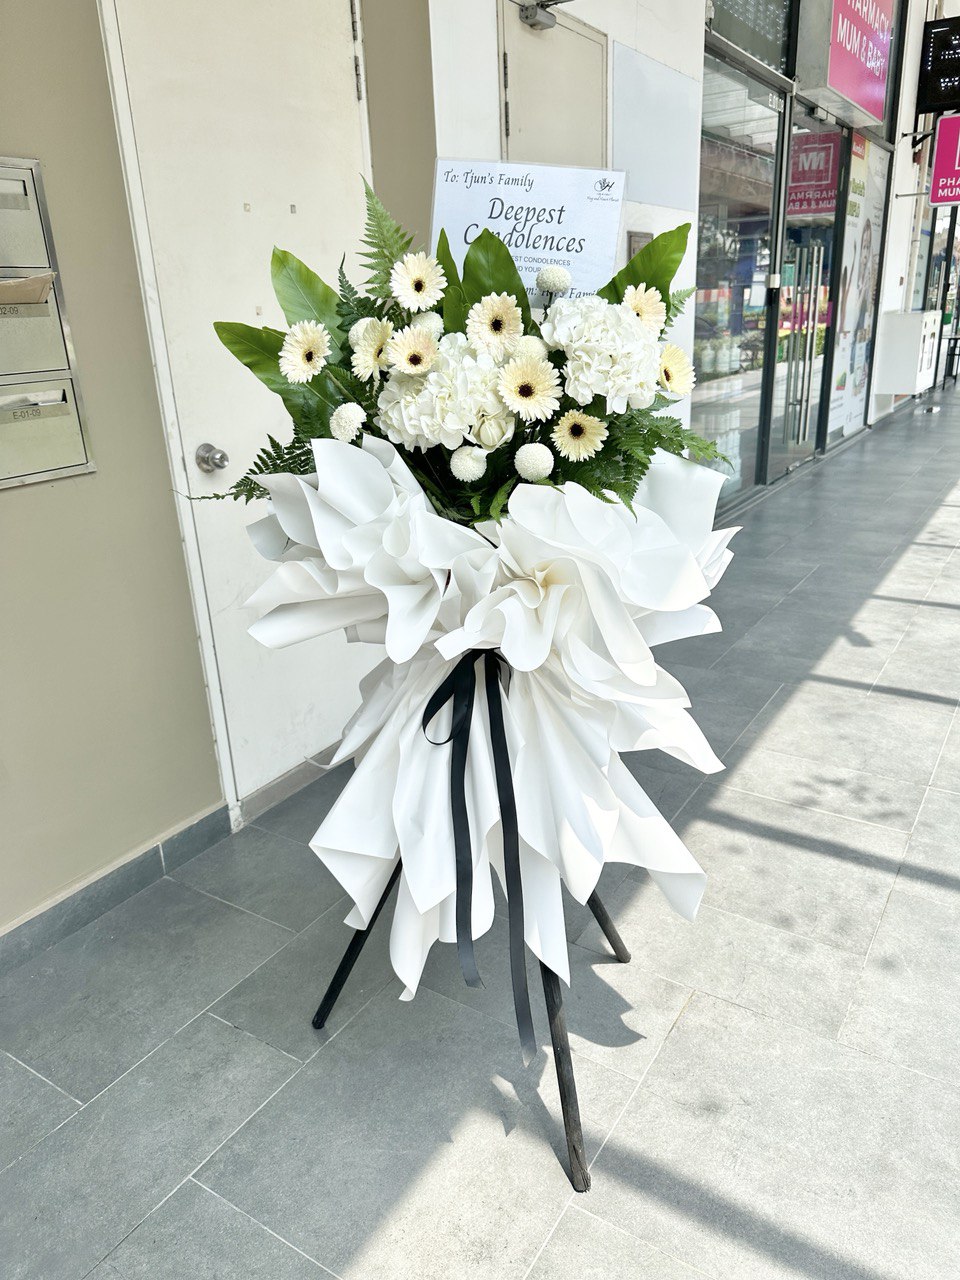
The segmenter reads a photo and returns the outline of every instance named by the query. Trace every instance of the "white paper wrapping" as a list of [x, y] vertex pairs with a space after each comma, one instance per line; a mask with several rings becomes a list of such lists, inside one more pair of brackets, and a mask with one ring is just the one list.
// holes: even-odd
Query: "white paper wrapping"
[[[346, 923], [366, 926], [400, 857], [402, 868], [390, 939], [391, 960], [411, 999], [434, 941], [455, 942], [455, 863], [450, 797], [450, 748], [429, 742], [420, 724], [426, 703], [461, 655], [475, 649], [498, 649], [513, 670], [503, 712], [517, 801], [526, 944], [542, 961], [569, 982], [561, 881], [579, 902], [587, 901], [606, 861], [644, 867], [677, 911], [692, 920], [704, 890], [705, 874], [619, 758], [620, 752], [659, 749], [708, 774], [723, 768], [690, 714], [686, 691], [653, 658], [655, 644], [721, 629], [706, 599], [730, 561], [732, 529], [712, 531], [722, 475], [688, 461], [660, 452], [638, 490], [634, 515], [620, 503], [603, 503], [578, 486], [517, 485], [502, 523], [471, 530], [439, 517], [393, 445], [368, 435], [361, 449], [329, 439], [314, 442], [315, 476], [263, 476], [273, 510], [250, 529], [256, 547], [278, 566], [249, 602], [263, 614], [250, 630], [263, 644], [278, 647], [343, 628], [351, 640], [383, 644], [387, 657], [361, 684], [362, 701], [330, 763], [354, 758], [356, 769], [310, 844], [355, 903]], [[489, 929], [494, 915], [493, 873], [505, 889], [500, 818], [483, 682], [479, 680], [472, 720], [466, 780], [473, 863], [472, 931], [475, 939]], [[438, 715], [432, 737], [445, 738], [452, 713], [449, 703]]]

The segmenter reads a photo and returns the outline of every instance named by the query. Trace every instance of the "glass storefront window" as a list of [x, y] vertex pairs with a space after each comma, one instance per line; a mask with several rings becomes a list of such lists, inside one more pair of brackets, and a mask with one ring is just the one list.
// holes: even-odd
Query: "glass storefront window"
[[777, 146], [783, 105], [779, 95], [747, 75], [708, 56], [704, 76], [694, 353], [699, 379], [692, 400], [692, 428], [700, 434], [715, 441], [734, 467], [721, 495], [726, 501], [755, 484], [760, 435], [766, 315], [766, 288], [770, 262]]
[[711, 30], [775, 70], [786, 73], [788, 56], [790, 19], [790, 0], [715, 0]]

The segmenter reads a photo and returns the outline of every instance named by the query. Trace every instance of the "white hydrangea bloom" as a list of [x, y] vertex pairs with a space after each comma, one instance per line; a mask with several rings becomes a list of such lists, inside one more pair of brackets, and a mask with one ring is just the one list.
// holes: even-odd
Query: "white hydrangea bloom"
[[436, 361], [425, 378], [412, 378], [403, 374], [391, 375], [378, 400], [378, 425], [391, 441], [408, 449], [424, 449], [439, 444], [450, 450], [458, 448], [467, 437], [477, 437], [486, 429], [501, 440], [513, 433], [513, 419], [497, 393], [499, 369], [490, 355], [473, 351], [462, 333], [444, 335], [439, 343]]
[[551, 305], [541, 326], [543, 339], [551, 349], [562, 349], [566, 357], [565, 390], [578, 404], [587, 405], [597, 396], [605, 396], [607, 412], [624, 412], [628, 405], [633, 408], [647, 408], [655, 396], [660, 369], [660, 354], [655, 334], [629, 309], [613, 305], [593, 294], [575, 299], [559, 299]]

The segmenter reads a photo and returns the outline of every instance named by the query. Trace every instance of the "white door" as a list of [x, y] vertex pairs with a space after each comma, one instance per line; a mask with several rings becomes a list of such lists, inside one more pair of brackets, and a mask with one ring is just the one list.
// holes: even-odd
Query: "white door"
[[[280, 327], [284, 322], [269, 282], [273, 244], [290, 249], [332, 283], [343, 249], [356, 246], [363, 222], [361, 173], [369, 173], [363, 104], [357, 98], [350, 0], [287, 0], [275, 6], [256, 0], [167, 0], [100, 0], [106, 47], [176, 488], [193, 498], [223, 490], [243, 473], [269, 432], [285, 440], [291, 431], [281, 403], [222, 347], [212, 328], [217, 319]], [[288, 785], [310, 776], [304, 760], [336, 739], [356, 703], [358, 678], [374, 661], [368, 651], [334, 636], [276, 652], [263, 649], [246, 634], [253, 617], [240, 607], [270, 569], [250, 547], [244, 527], [260, 514], [258, 506], [182, 500], [181, 513], [227, 800], [235, 806], [288, 773]], [[227, 451], [229, 466], [211, 476], [197, 468], [195, 450], [207, 441]]]
[[607, 37], [602, 33], [558, 9], [551, 10], [557, 24], [550, 30], [535, 30], [521, 21], [519, 5], [512, 0], [500, 0], [499, 18], [502, 52], [502, 100], [503, 158], [515, 162], [532, 162], [600, 168], [606, 166], [607, 60]]

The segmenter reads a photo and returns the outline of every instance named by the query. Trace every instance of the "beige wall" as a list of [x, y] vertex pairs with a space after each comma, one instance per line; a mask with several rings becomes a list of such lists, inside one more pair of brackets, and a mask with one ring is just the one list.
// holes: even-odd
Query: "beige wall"
[[0, 0], [4, 71], [0, 78], [0, 154], [40, 158], [85, 403], [88, 442], [98, 473], [0, 492], [0, 928], [220, 803], [220, 786], [141, 301], [95, 0]]
[[434, 170], [437, 152], [428, 0], [362, 0], [363, 54], [370, 135], [372, 182], [380, 198], [401, 225], [414, 235], [415, 245], [429, 245]]

